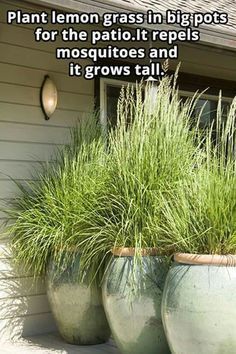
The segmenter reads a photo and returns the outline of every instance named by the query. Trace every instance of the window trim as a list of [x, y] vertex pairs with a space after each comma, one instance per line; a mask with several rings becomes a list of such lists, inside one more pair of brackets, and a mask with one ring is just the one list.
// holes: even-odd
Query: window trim
[[[218, 102], [219, 98], [219, 95], [205, 94], [201, 94], [201, 91], [200, 94], [200, 99]], [[188, 97], [192, 98], [195, 93], [195, 92], [183, 90], [179, 90], [179, 98], [184, 97]], [[231, 104], [234, 98], [233, 97], [221, 96], [221, 102], [223, 102]]]
[[[200, 96], [200, 99], [209, 100], [211, 100], [218, 101], [219, 97], [219, 95], [205, 94], [201, 94], [201, 92], [199, 92]], [[196, 93], [192, 91], [179, 90], [179, 98], [180, 96], [189, 97], [194, 97], [192, 96]], [[226, 96], [222, 96], [221, 99], [224, 102], [232, 102], [234, 98], [232, 97]]]
[[103, 130], [106, 135], [107, 131], [107, 87], [108, 85], [121, 87], [126, 86], [133, 83], [132, 81], [128, 81], [115, 79], [107, 78], [100, 78], [100, 122]]

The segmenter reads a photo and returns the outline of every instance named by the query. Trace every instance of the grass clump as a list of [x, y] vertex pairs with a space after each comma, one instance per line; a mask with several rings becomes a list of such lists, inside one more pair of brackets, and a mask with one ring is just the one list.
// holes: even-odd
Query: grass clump
[[35, 274], [44, 274], [50, 258], [59, 265], [65, 267], [80, 253], [82, 271], [89, 269], [94, 279], [109, 262], [113, 247], [124, 247], [135, 248], [138, 259], [142, 248], [157, 248], [162, 255], [169, 255], [175, 252], [208, 253], [228, 254], [236, 252], [236, 181], [235, 177], [236, 167], [235, 156], [236, 152], [235, 135], [236, 100], [232, 105], [226, 122], [222, 118], [221, 105], [219, 100], [217, 119], [202, 133], [197, 122], [193, 125], [192, 114], [198, 97], [181, 102], [176, 84], [176, 76], [163, 78], [158, 85], [155, 100], [147, 95], [154, 89], [140, 84], [122, 89], [118, 107], [118, 126], [110, 131], [105, 142], [95, 117], [73, 130], [71, 144], [58, 152], [55, 163], [48, 164], [35, 182], [30, 183], [27, 187], [20, 186], [22, 194], [8, 211], [9, 216], [17, 220], [10, 226], [11, 242], [16, 261], [25, 264]]
[[164, 249], [169, 249], [175, 252], [182, 252], [200, 254], [218, 254], [223, 255], [232, 254], [236, 254], [236, 100], [234, 98], [226, 120], [223, 120], [221, 112], [221, 100], [219, 100], [217, 118], [213, 121], [211, 126], [204, 132], [205, 140], [202, 146], [202, 150], [205, 158], [202, 164], [196, 170], [190, 179], [185, 181], [177, 188], [175, 192], [171, 192], [168, 199], [163, 194], [162, 219], [162, 226], [160, 231], [162, 244]]
[[96, 117], [93, 116], [76, 128], [72, 130], [71, 143], [58, 152], [55, 161], [47, 164], [38, 175], [36, 180], [25, 186], [19, 185], [21, 193], [14, 201], [13, 205], [7, 211], [8, 215], [16, 220], [10, 226], [8, 231], [11, 235], [11, 244], [16, 262], [24, 265], [36, 275], [45, 273], [48, 263], [51, 257], [60, 269], [71, 263], [80, 251], [77, 246], [78, 236], [85, 235], [90, 227], [90, 211], [97, 208], [99, 196], [104, 191], [106, 182], [106, 157], [104, 145], [99, 126], [96, 122]]
[[107, 259], [114, 247], [126, 247], [135, 248], [138, 259], [142, 248], [158, 248], [160, 253], [167, 254], [164, 245], [160, 243], [160, 227], [163, 221], [161, 212], [162, 202], [162, 197], [168, 197], [170, 192], [174, 193], [195, 171], [196, 165], [200, 163], [202, 157], [199, 151], [199, 139], [196, 131], [191, 129], [192, 122], [191, 113], [195, 100], [185, 102], [184, 104], [180, 101], [178, 91], [173, 83], [174, 78], [165, 77], [159, 84], [156, 94], [154, 107], [150, 107], [148, 100], [143, 100], [144, 84], [132, 86], [122, 90], [118, 106], [118, 125], [110, 134], [108, 139], [109, 153], [109, 183], [99, 202], [100, 210], [94, 212], [93, 221], [96, 232], [87, 237], [80, 239], [80, 243], [84, 258], [85, 265], [89, 266], [92, 259], [99, 264], [100, 255], [104, 254], [102, 259]]

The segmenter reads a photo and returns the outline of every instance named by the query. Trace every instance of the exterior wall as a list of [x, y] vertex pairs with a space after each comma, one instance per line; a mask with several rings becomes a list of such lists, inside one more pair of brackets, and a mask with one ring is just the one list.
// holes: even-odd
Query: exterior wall
[[[67, 142], [69, 137], [69, 128], [79, 119], [83, 119], [87, 111], [91, 111], [93, 107], [94, 86], [92, 81], [88, 81], [78, 78], [68, 78], [67, 73], [67, 63], [55, 59], [55, 45], [44, 43], [35, 44], [32, 26], [6, 25], [6, 10], [20, 8], [29, 12], [35, 6], [15, 1], [0, 1], [0, 7], [0, 204], [14, 196], [16, 189], [8, 175], [20, 181], [32, 179], [33, 168], [39, 168], [39, 162], [44, 161], [51, 156], [57, 145]], [[7, 241], [0, 240], [0, 340], [17, 338], [22, 335], [29, 335], [51, 331], [55, 328], [45, 293], [44, 279], [38, 279], [34, 285], [32, 276], [22, 269], [14, 269], [7, 247]], [[40, 87], [46, 74], [50, 75], [57, 85], [59, 97], [58, 108], [49, 121], [45, 121], [40, 106], [39, 97]], [[0, 223], [1, 237], [4, 230], [3, 226], [6, 216], [0, 211]]]
[[183, 72], [196, 74], [209, 77], [228, 80], [234, 81], [236, 82], [236, 51], [233, 52], [218, 48], [215, 48], [198, 44], [197, 45], [189, 44], [181, 44], [179, 47], [179, 59], [171, 62], [171, 67], [177, 66], [180, 61], [181, 62], [181, 66], [180, 70]]

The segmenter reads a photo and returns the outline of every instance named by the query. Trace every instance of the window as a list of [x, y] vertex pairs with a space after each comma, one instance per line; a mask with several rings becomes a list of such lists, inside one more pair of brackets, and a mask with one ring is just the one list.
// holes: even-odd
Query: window
[[[194, 109], [193, 114], [194, 116], [198, 116], [201, 112], [200, 123], [200, 127], [205, 127], [211, 124], [214, 119], [216, 118], [218, 103], [218, 96], [212, 95], [204, 95], [203, 93], [199, 99]], [[224, 118], [226, 119], [230, 105], [232, 101], [232, 98], [224, 97], [222, 97], [222, 101], [221, 103], [223, 116], [223, 120]], [[180, 91], [180, 96], [184, 102], [188, 97], [192, 97], [193, 93], [185, 91]]]
[[107, 79], [101, 78], [100, 81], [100, 115], [102, 126], [103, 126], [105, 131], [106, 131], [108, 126], [114, 127], [116, 125], [117, 121], [117, 106], [120, 93], [122, 86], [126, 86], [131, 82], [112, 79]]
[[[131, 83], [131, 82], [105, 78], [100, 78], [100, 116], [102, 125], [106, 132], [108, 126], [114, 127], [117, 122], [117, 106], [120, 93], [122, 86], [126, 86]], [[205, 127], [210, 124], [216, 117], [218, 102], [218, 95], [203, 94], [199, 99], [195, 107], [193, 112], [193, 116], [197, 117], [201, 111], [200, 123], [201, 127]], [[222, 97], [222, 104], [223, 118], [226, 118], [232, 99], [231, 97]], [[180, 98], [184, 101], [188, 98], [193, 96], [194, 92], [180, 90]]]

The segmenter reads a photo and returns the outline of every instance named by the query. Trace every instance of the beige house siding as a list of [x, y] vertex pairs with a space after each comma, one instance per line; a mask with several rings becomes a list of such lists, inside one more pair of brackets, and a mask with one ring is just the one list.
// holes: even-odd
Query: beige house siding
[[[188, 73], [192, 73], [204, 76], [221, 79], [236, 81], [236, 52], [227, 51], [223, 49], [200, 45], [185, 44], [180, 46], [179, 51], [179, 59], [171, 63], [172, 68], [173, 67], [178, 64], [179, 61], [181, 61], [181, 71]], [[236, 89], [236, 83], [235, 86]]]
[[[83, 119], [88, 111], [92, 111], [94, 96], [94, 83], [80, 78], [69, 78], [67, 74], [68, 68], [68, 63], [55, 60], [55, 46], [47, 43], [34, 43], [33, 26], [6, 25], [6, 10], [20, 8], [29, 11], [35, 6], [18, 1], [0, 1], [0, 8], [0, 201], [8, 199], [15, 195], [17, 189], [8, 176], [12, 177], [18, 180], [31, 180], [33, 169], [39, 167], [39, 162], [44, 161], [52, 155], [55, 147], [68, 141], [70, 127], [79, 119]], [[17, 338], [22, 335], [29, 335], [51, 331], [55, 328], [46, 295], [44, 281], [39, 278], [34, 285], [32, 276], [22, 269], [13, 269], [12, 261], [5, 241], [1, 241], [0, 248], [0, 340]], [[45, 121], [40, 107], [39, 98], [40, 87], [46, 74], [50, 75], [54, 80], [57, 86], [59, 96], [58, 107], [54, 115], [49, 121]], [[3, 234], [3, 224], [6, 217], [3, 212], [0, 212], [0, 229]]]

